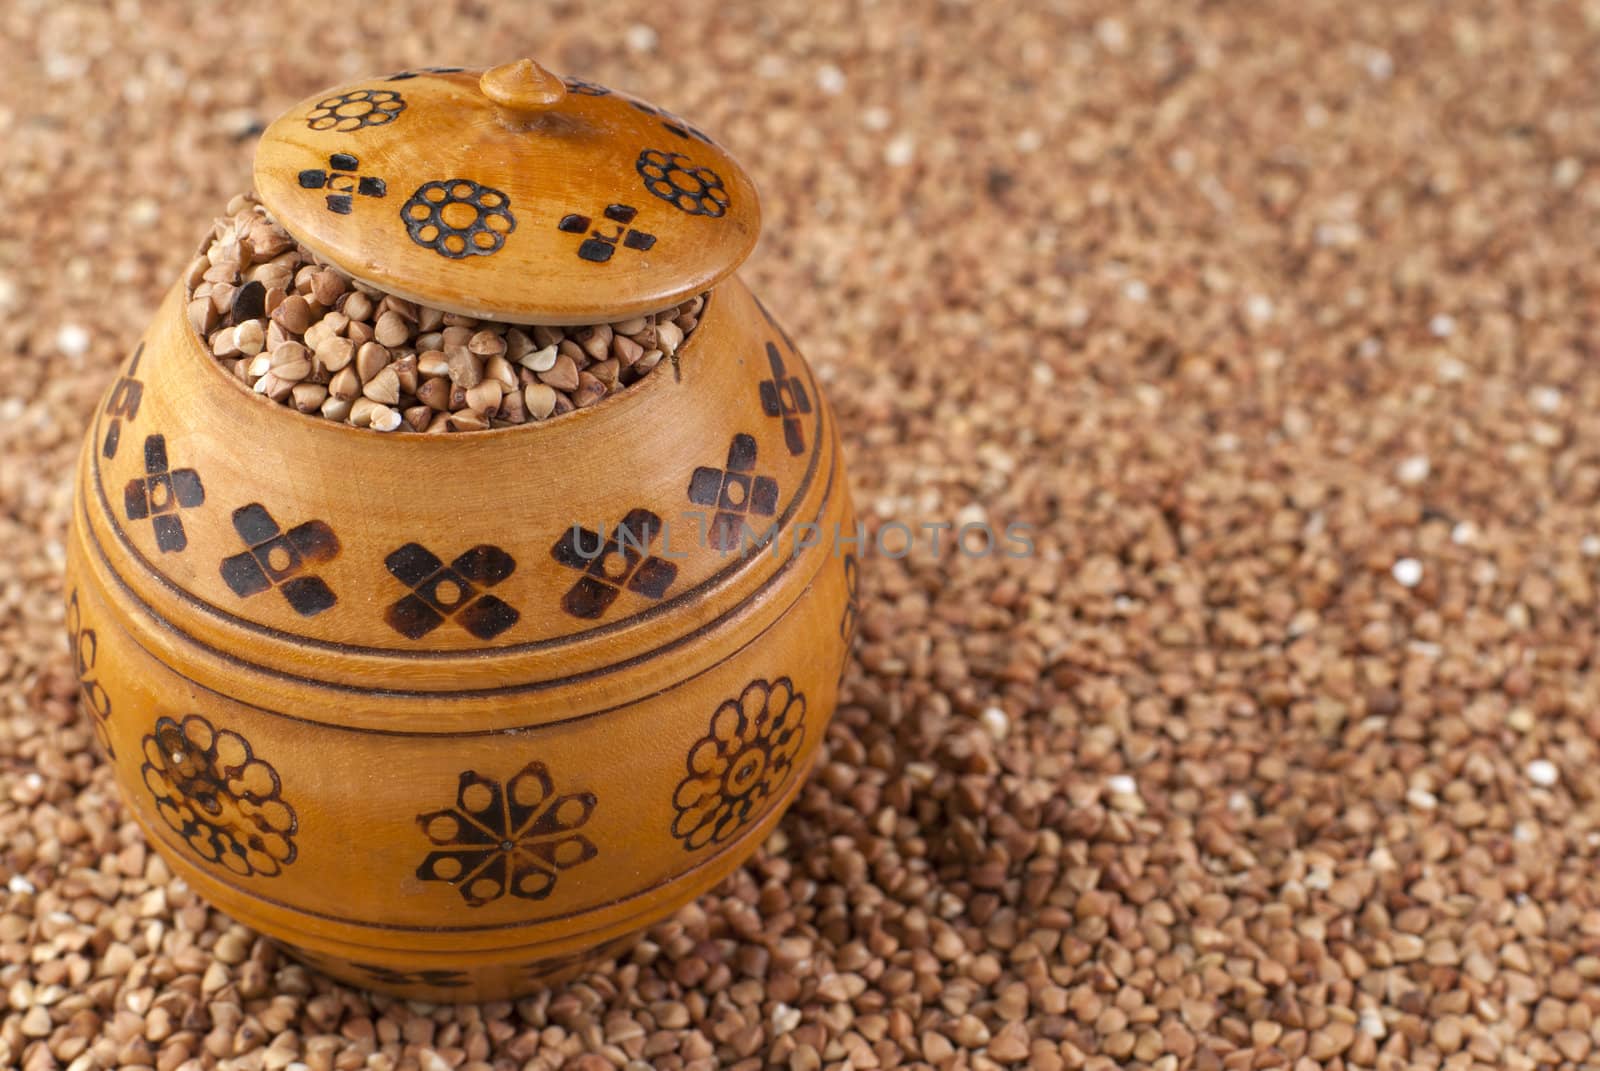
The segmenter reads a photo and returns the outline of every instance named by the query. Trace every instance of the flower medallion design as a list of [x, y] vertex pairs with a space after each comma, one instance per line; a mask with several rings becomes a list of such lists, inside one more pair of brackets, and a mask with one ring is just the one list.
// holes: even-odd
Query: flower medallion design
[[273, 766], [255, 755], [248, 741], [236, 731], [214, 727], [205, 717], [192, 713], [181, 720], [161, 716], [151, 734], [144, 736], [142, 776], [163, 821], [203, 860], [219, 865], [240, 876], [274, 877], [297, 856], [293, 839], [299, 825], [294, 808], [281, 797], [279, 776]]
[[718, 217], [725, 215], [729, 205], [729, 196], [723, 181], [717, 173], [708, 167], [694, 165], [686, 155], [665, 150], [645, 149], [636, 161], [636, 169], [649, 192], [688, 214]]
[[546, 984], [566, 979], [571, 976], [600, 968], [608, 961], [615, 959], [638, 943], [638, 934], [628, 934], [622, 937], [609, 940], [595, 947], [539, 959], [521, 966], [520, 973], [527, 980]]
[[133, 353], [123, 374], [115, 383], [105, 402], [104, 412], [109, 421], [102, 445], [103, 456], [108, 459], [114, 459], [119, 449], [122, 425], [125, 420], [130, 423], [136, 418], [142, 402], [143, 383], [136, 377], [145, 345], [141, 342]]
[[353, 132], [368, 127], [392, 123], [406, 107], [406, 103], [399, 92], [381, 89], [358, 89], [346, 93], [331, 95], [318, 101], [307, 117], [307, 125], [311, 130], [323, 131]]
[[673, 799], [677, 812], [671, 830], [688, 851], [724, 841], [765, 811], [793, 771], [805, 733], [806, 701], [786, 676], [772, 682], [756, 679], [735, 699], [724, 701], [712, 715], [708, 732], [691, 749], [687, 757], [687, 774], [677, 788]]
[[458, 970], [431, 968], [406, 971], [382, 965], [354, 962], [349, 965], [360, 971], [375, 983], [406, 987], [457, 988], [468, 986], [470, 980], [466, 973]]
[[401, 217], [413, 242], [450, 259], [492, 255], [504, 245], [507, 235], [516, 229], [517, 222], [510, 209], [510, 198], [503, 192], [463, 177], [423, 183], [401, 208]]
[[408, 970], [377, 964], [353, 961], [274, 941], [284, 954], [319, 971], [332, 975], [341, 970], [353, 970], [364, 976], [364, 980], [375, 984], [416, 988], [459, 988], [467, 986], [471, 980], [465, 971], [446, 968], [419, 968]]
[[789, 374], [777, 346], [769, 340], [766, 344], [766, 353], [772, 374], [770, 379], [761, 381], [758, 387], [763, 411], [769, 416], [781, 419], [787, 449], [791, 455], [798, 456], [804, 452], [804, 429], [800, 418], [812, 411], [810, 399], [804, 385], [798, 376]]
[[508, 895], [527, 900], [540, 900], [552, 895], [559, 873], [588, 861], [598, 854], [597, 846], [578, 830], [588, 822], [598, 800], [592, 791], [557, 795], [547, 766], [533, 760], [504, 783], [471, 770], [461, 773], [455, 807], [421, 814], [416, 818], [426, 837], [440, 849], [429, 853], [416, 870], [418, 879], [453, 884], [469, 906], [480, 907]]
[[98, 644], [96, 631], [83, 625], [78, 595], [75, 589], [68, 600], [67, 626], [82, 705], [91, 715], [97, 739], [108, 756], [114, 757], [115, 753], [109, 737], [107, 722], [112, 715], [112, 704], [105, 690], [95, 677]]
[[847, 654], [854, 642], [860, 606], [859, 595], [859, 565], [856, 555], [852, 552], [846, 552], [843, 556], [843, 565], [846, 600], [841, 616], [840, 627], [841, 638], [845, 640]]

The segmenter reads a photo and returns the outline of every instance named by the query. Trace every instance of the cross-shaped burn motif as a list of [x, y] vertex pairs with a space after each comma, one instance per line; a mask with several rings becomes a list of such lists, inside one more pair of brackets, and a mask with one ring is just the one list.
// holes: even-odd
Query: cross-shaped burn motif
[[769, 341], [766, 345], [766, 351], [773, 378], [759, 382], [759, 389], [762, 407], [767, 416], [781, 417], [786, 445], [791, 455], [800, 455], [804, 450], [804, 431], [800, 416], [811, 412], [811, 404], [808, 393], [799, 378], [788, 374], [782, 357], [776, 345]]
[[301, 188], [330, 190], [325, 200], [328, 210], [337, 214], [348, 215], [353, 211], [353, 194], [380, 199], [386, 195], [386, 184], [382, 178], [354, 174], [360, 166], [357, 156], [346, 153], [336, 153], [329, 156], [329, 170], [307, 169], [299, 172], [298, 181]]
[[163, 552], [181, 552], [187, 547], [187, 535], [178, 510], [197, 507], [204, 502], [205, 494], [199, 474], [194, 468], [171, 469], [164, 435], [152, 434], [146, 438], [144, 446], [146, 477], [130, 479], [125, 489], [124, 502], [127, 518], [131, 521], [150, 519], [159, 549]]
[[402, 208], [401, 215], [412, 241], [449, 259], [492, 255], [502, 248], [508, 235], [516, 229], [517, 221], [510, 209], [510, 198], [504, 192], [464, 178], [451, 178], [422, 183]]
[[702, 465], [692, 475], [688, 491], [689, 498], [694, 504], [716, 507], [717, 511], [710, 527], [708, 539], [711, 545], [722, 551], [733, 550], [740, 546], [750, 515], [772, 516], [776, 511], [779, 488], [774, 478], [753, 474], [758, 451], [756, 441], [749, 435], [741, 433], [733, 437], [728, 450], [725, 470]]
[[502, 549], [486, 544], [476, 545], [446, 565], [437, 556], [415, 541], [399, 548], [387, 557], [385, 563], [392, 575], [414, 590], [390, 606], [384, 618], [393, 629], [409, 639], [419, 639], [451, 618], [477, 638], [488, 641], [515, 625], [521, 616], [516, 609], [494, 595], [481, 592], [480, 587], [493, 587], [515, 572], [516, 561]]
[[328, 974], [345, 968], [361, 972], [371, 982], [402, 987], [458, 988], [467, 986], [472, 981], [464, 971], [441, 968], [420, 968], [413, 970], [403, 970], [385, 965], [345, 960], [339, 957], [317, 953], [302, 947], [280, 944], [279, 948], [285, 955], [306, 965]]
[[617, 525], [615, 534], [608, 542], [603, 532], [597, 533], [575, 524], [552, 546], [552, 556], [562, 565], [585, 572], [563, 597], [562, 608], [575, 617], [593, 619], [601, 617], [624, 588], [654, 600], [661, 599], [677, 577], [677, 565], [647, 552], [662, 528], [661, 518], [647, 509], [635, 508]]
[[727, 212], [730, 201], [728, 192], [719, 175], [708, 167], [697, 166], [686, 156], [680, 153], [654, 149], [644, 149], [636, 162], [636, 168], [649, 192], [688, 214], [721, 217]]
[[136, 418], [142, 401], [142, 382], [136, 378], [144, 347], [142, 341], [134, 352], [124, 373], [115, 383], [107, 399], [104, 412], [110, 419], [102, 444], [103, 457], [113, 459], [118, 451], [123, 420], [132, 421]]
[[845, 552], [842, 560], [846, 599], [842, 612], [839, 626], [841, 638], [845, 640], [846, 660], [854, 642], [860, 609], [859, 588], [859, 566], [857, 556], [852, 552]]
[[[595, 263], [603, 263], [610, 259], [620, 243], [623, 247], [643, 252], [651, 249], [657, 240], [654, 235], [628, 226], [636, 217], [638, 209], [624, 204], [611, 204], [605, 210], [603, 217], [616, 225], [609, 234], [597, 226], [579, 246], [577, 251], [580, 258]], [[585, 215], [569, 213], [558, 222], [558, 229], [567, 233], [581, 234], [591, 231], [591, 218]]]
[[599, 854], [596, 845], [578, 831], [588, 820], [598, 800], [592, 791], [557, 796], [546, 764], [532, 760], [504, 784], [470, 769], [460, 775], [456, 807], [421, 814], [416, 818], [426, 837], [439, 849], [430, 853], [417, 868], [416, 875], [422, 881], [441, 881], [455, 886], [469, 906], [479, 907], [508, 895], [527, 900], [541, 900], [552, 894], [559, 872], [582, 864]]
[[339, 541], [330, 527], [320, 520], [307, 521], [285, 532], [262, 504], [252, 503], [234, 511], [232, 519], [236, 531], [250, 549], [225, 559], [221, 564], [221, 576], [237, 596], [246, 598], [276, 586], [290, 606], [303, 617], [311, 617], [331, 607], [337, 601], [334, 592], [320, 577], [298, 575], [310, 566], [331, 561], [340, 551]]

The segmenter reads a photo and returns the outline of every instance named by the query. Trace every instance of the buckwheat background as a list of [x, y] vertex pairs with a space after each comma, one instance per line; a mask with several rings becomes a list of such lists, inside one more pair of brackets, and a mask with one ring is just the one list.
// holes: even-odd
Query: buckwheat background
[[[0, 1065], [41, 1068], [844, 1067], [1600, 1067], [1600, 686], [1595, 641], [1600, 502], [1600, 5], [1575, 3], [1037, 4], [331, 3], [209, 4], [11, 0], [0, 17], [0, 884]], [[462, 1010], [408, 1005], [331, 986], [197, 901], [148, 850], [121, 808], [74, 701], [59, 582], [71, 463], [89, 413], [213, 214], [247, 184], [256, 130], [302, 96], [341, 80], [423, 64], [489, 64], [524, 54], [657, 102], [716, 132], [763, 187], [766, 233], [746, 272], [832, 386], [865, 518], [1035, 524], [1036, 559], [876, 558], [864, 570], [863, 644], [819, 771], [762, 855], [619, 963], [552, 995]]]

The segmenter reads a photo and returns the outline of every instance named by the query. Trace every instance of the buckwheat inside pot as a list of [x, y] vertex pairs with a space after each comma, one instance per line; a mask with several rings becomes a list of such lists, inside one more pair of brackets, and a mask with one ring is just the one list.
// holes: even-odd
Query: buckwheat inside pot
[[260, 396], [305, 413], [381, 431], [470, 431], [542, 421], [595, 403], [641, 380], [665, 357], [671, 358], [698, 324], [703, 295], [657, 313], [586, 326], [519, 325], [481, 320], [415, 304], [372, 288], [323, 263], [285, 232], [252, 195], [235, 196], [186, 274], [189, 320], [212, 354]]

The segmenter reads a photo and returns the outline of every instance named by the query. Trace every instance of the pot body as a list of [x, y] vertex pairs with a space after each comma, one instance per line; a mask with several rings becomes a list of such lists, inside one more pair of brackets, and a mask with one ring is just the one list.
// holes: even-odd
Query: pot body
[[423, 1000], [501, 999], [577, 972], [720, 881], [756, 849], [800, 787], [831, 717], [855, 619], [853, 516], [832, 415], [807, 364], [737, 278], [720, 285], [678, 359], [625, 392], [545, 425], [445, 436], [387, 435], [319, 420], [252, 397], [205, 352], [185, 320], [179, 284], [96, 413], [79, 461], [68, 561], [69, 625], [83, 696], [130, 810], [175, 871], [217, 906], [342, 980]]

